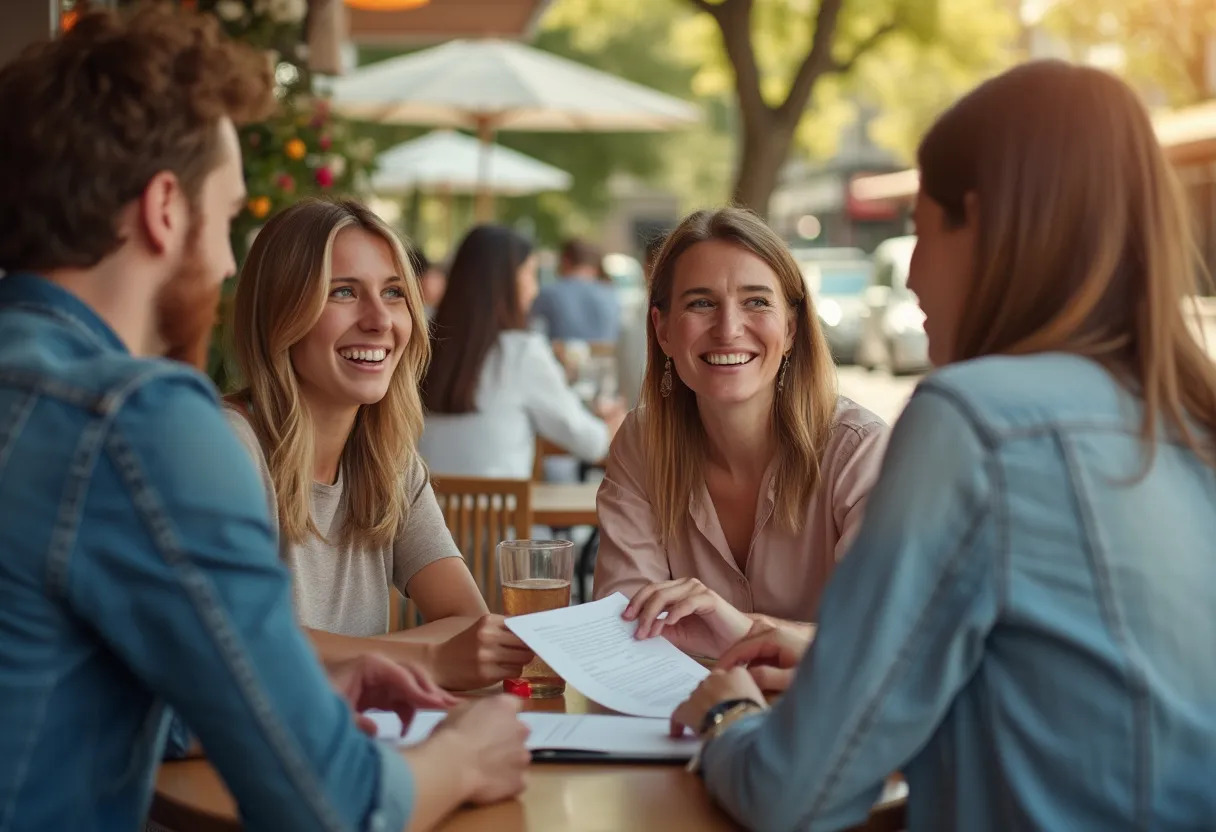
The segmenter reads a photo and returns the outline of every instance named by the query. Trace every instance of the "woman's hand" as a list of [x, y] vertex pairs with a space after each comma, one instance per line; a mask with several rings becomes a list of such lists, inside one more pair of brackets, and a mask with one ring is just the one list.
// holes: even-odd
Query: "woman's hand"
[[814, 638], [814, 626], [758, 621], [745, 638], [728, 649], [720, 656], [719, 667], [725, 670], [744, 667], [762, 690], [772, 692], [783, 691], [788, 688], [796, 668]]
[[683, 736], [686, 727], [694, 733], [699, 732], [707, 714], [715, 705], [734, 699], [751, 699], [760, 704], [766, 702], [762, 692], [745, 669], [737, 667], [731, 670], [715, 669], [700, 684], [685, 702], [678, 706], [671, 718], [671, 736], [676, 737]]
[[431, 661], [434, 674], [442, 686], [454, 690], [470, 690], [485, 687], [505, 679], [521, 676], [525, 665], [533, 659], [534, 655], [521, 640], [508, 630], [501, 615], [486, 614], [458, 634], [434, 646]]
[[449, 708], [459, 701], [440, 687], [425, 668], [414, 664], [394, 662], [378, 654], [370, 653], [363, 656], [332, 663], [326, 669], [332, 685], [354, 710], [357, 726], [372, 737], [376, 734], [376, 724], [360, 712], [371, 708], [392, 711], [400, 717], [403, 727], [409, 726], [416, 708]]
[[[694, 577], [647, 585], [635, 594], [622, 615], [624, 620], [637, 620], [636, 638], [641, 639], [662, 635], [686, 653], [715, 658], [746, 635], [752, 627], [752, 619], [732, 606]], [[666, 611], [666, 618], [658, 618]]]

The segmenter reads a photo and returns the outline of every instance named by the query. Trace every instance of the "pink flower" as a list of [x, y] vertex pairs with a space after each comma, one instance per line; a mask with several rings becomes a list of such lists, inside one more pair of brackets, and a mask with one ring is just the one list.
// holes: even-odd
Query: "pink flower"
[[316, 170], [315, 178], [318, 185], [323, 188], [330, 188], [334, 183], [334, 175], [330, 168], [324, 166]]
[[329, 150], [332, 145], [333, 141], [332, 137], [328, 134], [322, 134], [318, 140], [318, 146], [323, 151]]
[[296, 185], [294, 178], [289, 173], [282, 173], [277, 177], [276, 182], [277, 186], [286, 193], [290, 193], [294, 192]]

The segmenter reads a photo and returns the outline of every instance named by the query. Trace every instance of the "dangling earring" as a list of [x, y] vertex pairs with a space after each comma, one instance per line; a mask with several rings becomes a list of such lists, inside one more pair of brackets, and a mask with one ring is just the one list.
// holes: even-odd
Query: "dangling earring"
[[672, 382], [671, 360], [668, 355], [665, 362], [663, 374], [660, 385], [660, 395], [665, 398], [670, 396], [672, 390], [673, 380]]
[[780, 369], [778, 380], [776, 385], [778, 392], [782, 391], [784, 387], [784, 382], [789, 363], [789, 357], [787, 354], [783, 359], [782, 365]]

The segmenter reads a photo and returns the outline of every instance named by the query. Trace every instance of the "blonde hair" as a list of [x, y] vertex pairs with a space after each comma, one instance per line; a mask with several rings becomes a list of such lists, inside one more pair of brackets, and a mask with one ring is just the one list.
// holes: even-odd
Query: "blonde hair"
[[[782, 528], [793, 531], [801, 528], [811, 496], [822, 480], [821, 459], [831, 434], [837, 400], [836, 373], [830, 351], [799, 268], [785, 244], [760, 218], [747, 209], [729, 207], [714, 211], [699, 211], [687, 216], [669, 236], [655, 259], [648, 302], [664, 316], [669, 314], [676, 264], [685, 251], [699, 243], [716, 239], [739, 247], [761, 258], [775, 273], [780, 292], [797, 323], [782, 391], [775, 392], [773, 414], [778, 449], [775, 476], [775, 519]], [[662, 541], [673, 540], [686, 514], [695, 484], [703, 475], [708, 446], [694, 393], [681, 382], [673, 369], [670, 396], [663, 397], [660, 387], [667, 359], [659, 343], [652, 315], [647, 322], [648, 361], [640, 402], [644, 408], [643, 439], [649, 461], [648, 484]]]
[[964, 223], [968, 193], [978, 205], [975, 272], [951, 356], [955, 361], [996, 353], [1017, 355], [1060, 350], [1097, 360], [1145, 401], [1142, 435], [1146, 443], [1146, 469], [1152, 459], [1159, 422], [1212, 465], [1211, 438], [1216, 431], [1216, 367], [1187, 327], [1182, 305], [1197, 294], [1198, 255], [1183, 194], [1158, 142], [1146, 110], [1126, 83], [1104, 72], [1051, 60], [1021, 65], [981, 85], [946, 112], [927, 134], [918, 152], [923, 192], [944, 208], [948, 224]]
[[307, 199], [291, 206], [272, 218], [259, 232], [239, 275], [234, 308], [234, 346], [247, 387], [230, 399], [247, 407], [247, 416], [265, 453], [276, 496], [281, 539], [298, 544], [311, 535], [322, 537], [311, 515], [314, 443], [314, 426], [290, 358], [289, 349], [303, 338], [319, 320], [329, 295], [334, 241], [342, 229], [358, 228], [384, 239], [391, 248], [412, 320], [412, 333], [383, 400], [360, 407], [341, 456], [347, 524], [341, 531], [342, 539], [365, 541], [370, 545], [390, 544], [406, 517], [409, 506], [401, 479], [414, 454], [424, 419], [417, 385], [429, 362], [430, 348], [419, 285], [403, 245], [391, 229], [371, 211], [356, 201]]

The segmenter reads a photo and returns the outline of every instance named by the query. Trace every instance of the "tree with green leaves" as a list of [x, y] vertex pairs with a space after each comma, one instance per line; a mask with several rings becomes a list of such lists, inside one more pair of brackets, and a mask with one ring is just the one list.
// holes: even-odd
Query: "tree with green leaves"
[[[654, 181], [676, 190], [691, 206], [731, 198], [764, 213], [781, 169], [793, 151], [824, 159], [835, 153], [842, 130], [857, 118], [862, 107], [878, 114], [868, 123], [871, 138], [908, 162], [920, 136], [938, 113], [977, 81], [1006, 67], [1013, 60], [1018, 30], [1011, 0], [555, 0], [542, 22], [537, 45], [671, 93], [695, 98], [708, 115], [702, 127], [660, 138], [603, 137], [596, 159], [600, 166], [616, 165], [615, 149], [630, 147], [633, 169], [654, 167]], [[560, 165], [562, 137], [529, 137], [527, 151]], [[580, 189], [603, 182], [603, 176], [585, 176], [577, 165], [571, 168]]]
[[[723, 53], [730, 64], [740, 121], [739, 158], [733, 189], [734, 201], [764, 214], [782, 168], [799, 133], [809, 106], [822, 89], [839, 99], [841, 91], [849, 87], [861, 64], [873, 58], [893, 69], [890, 58], [901, 55], [904, 69], [896, 77], [909, 88], [908, 100], [928, 105], [910, 122], [918, 126], [926, 122], [925, 109], [935, 112], [978, 76], [1005, 63], [1013, 32], [1007, 3], [994, 0], [817, 0], [686, 0], [716, 23]], [[921, 80], [907, 72], [913, 65], [932, 70], [934, 62], [923, 60], [934, 52], [952, 57], [951, 63], [964, 69], [964, 84], [949, 84], [948, 96], [933, 96], [927, 101], [912, 90]], [[964, 44], [949, 36], [939, 24], [943, 5], [970, 7], [951, 9], [951, 25], [960, 24], [978, 39]], [[879, 103], [899, 109], [897, 97]], [[939, 78], [931, 78], [929, 84], [940, 89]], [[852, 83], [854, 96], [862, 92]]]

